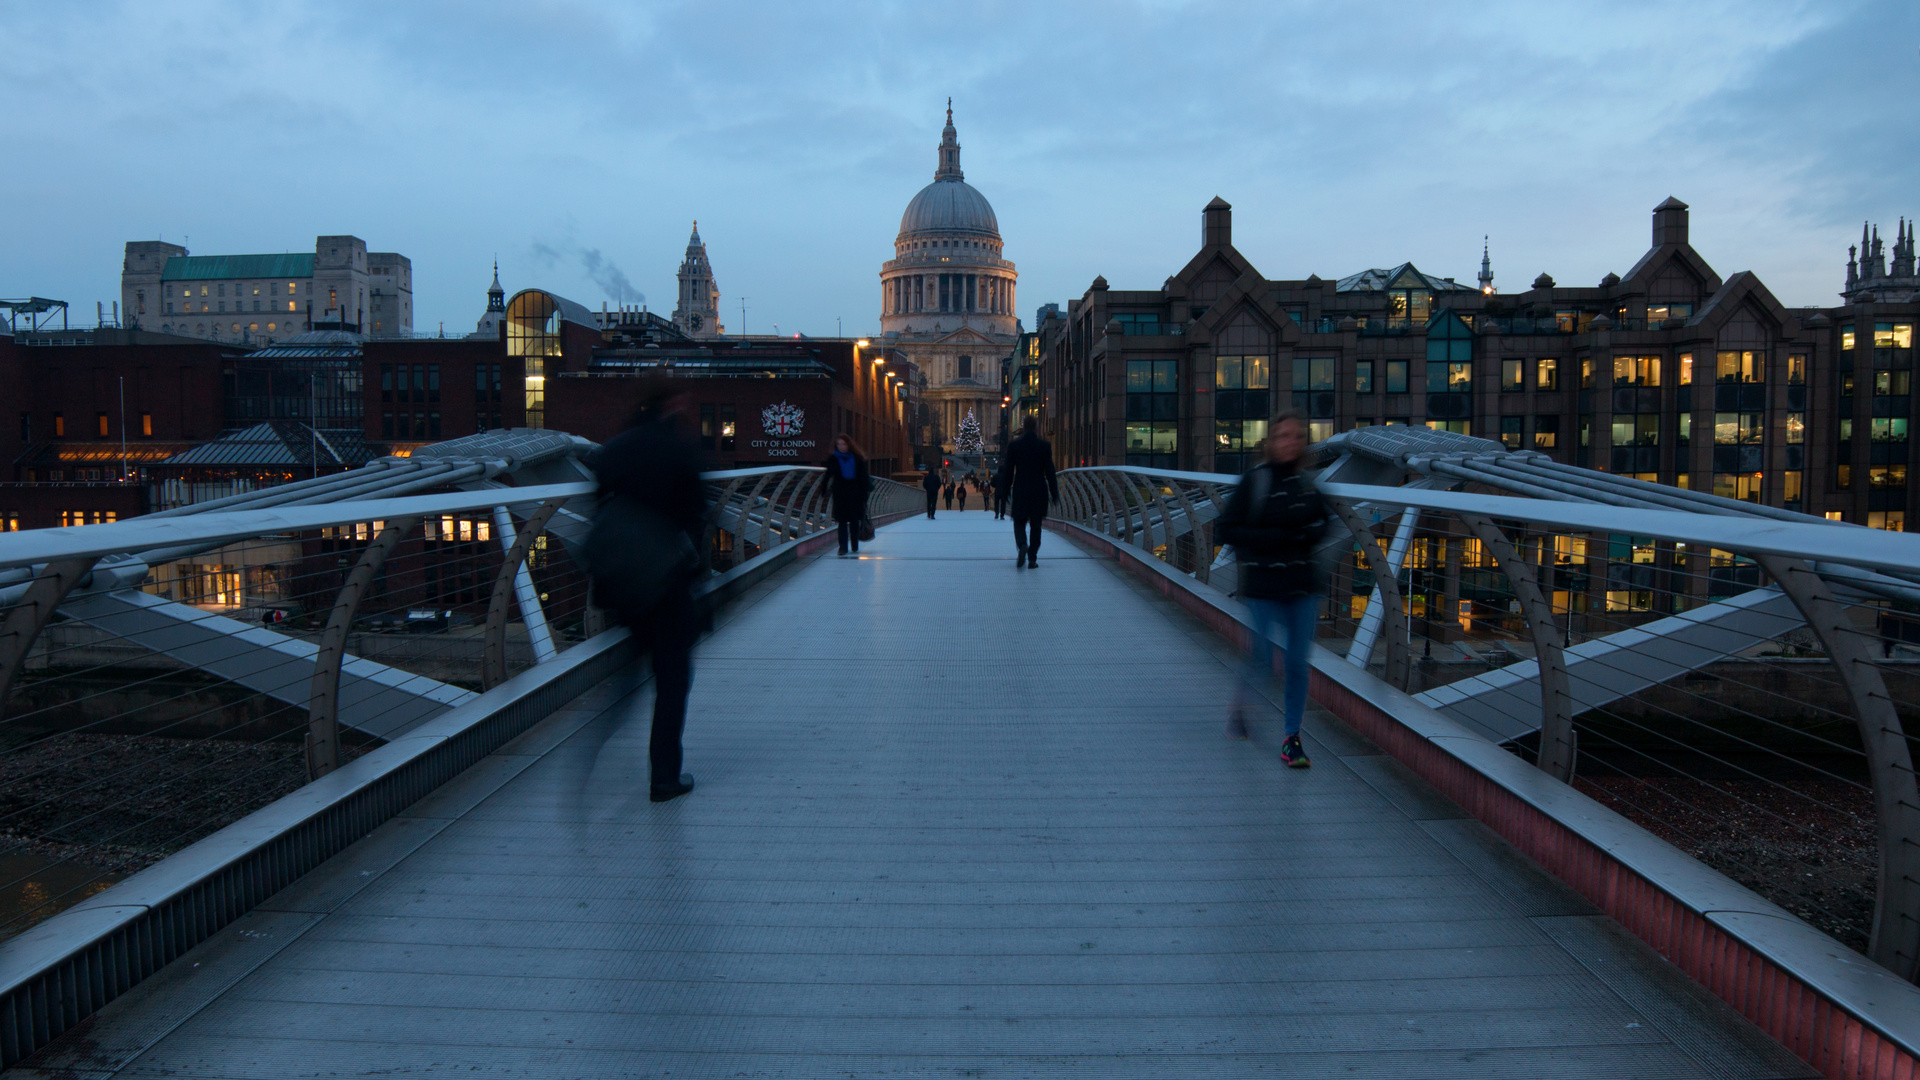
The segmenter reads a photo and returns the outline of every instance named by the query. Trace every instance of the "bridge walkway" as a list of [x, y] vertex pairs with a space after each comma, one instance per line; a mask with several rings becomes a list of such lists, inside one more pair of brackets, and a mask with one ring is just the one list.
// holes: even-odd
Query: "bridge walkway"
[[1248, 745], [1223, 738], [1232, 656], [1217, 637], [1113, 568], [1050, 535], [1038, 571], [1013, 570], [1007, 524], [977, 511], [887, 527], [860, 560], [803, 559], [733, 609], [699, 653], [686, 749], [700, 789], [661, 807], [646, 800], [647, 690], [630, 677], [605, 683], [138, 988], [20, 1074], [135, 1077], [486, 1076], [1742, 1077], [1807, 1076], [1807, 1067], [1386, 757], [1326, 716], [1309, 717], [1310, 772], [1281, 768], [1271, 710]]

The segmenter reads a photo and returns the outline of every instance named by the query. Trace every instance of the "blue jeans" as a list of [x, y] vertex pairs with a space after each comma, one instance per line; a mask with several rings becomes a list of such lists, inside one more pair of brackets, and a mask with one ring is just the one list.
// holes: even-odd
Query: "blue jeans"
[[1290, 737], [1300, 731], [1308, 689], [1310, 666], [1310, 648], [1316, 633], [1319, 596], [1308, 595], [1284, 600], [1246, 599], [1246, 603], [1253, 627], [1252, 641], [1235, 695], [1235, 705], [1246, 703], [1258, 693], [1258, 687], [1271, 676], [1275, 632], [1283, 633], [1284, 707], [1285, 732]]

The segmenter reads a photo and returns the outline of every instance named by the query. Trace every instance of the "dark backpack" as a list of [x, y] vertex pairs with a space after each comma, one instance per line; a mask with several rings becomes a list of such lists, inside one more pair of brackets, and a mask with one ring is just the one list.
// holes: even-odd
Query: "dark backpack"
[[591, 603], [626, 620], [643, 615], [671, 590], [693, 579], [700, 568], [699, 558], [687, 533], [653, 510], [632, 499], [616, 495], [603, 499], [581, 551], [590, 579]]

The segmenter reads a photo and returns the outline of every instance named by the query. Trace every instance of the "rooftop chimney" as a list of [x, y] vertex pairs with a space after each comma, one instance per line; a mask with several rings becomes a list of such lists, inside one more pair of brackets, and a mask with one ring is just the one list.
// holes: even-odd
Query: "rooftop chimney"
[[1220, 245], [1226, 246], [1231, 244], [1231, 205], [1216, 195], [1203, 210], [1203, 246]]
[[1688, 243], [1688, 205], [1671, 196], [1654, 209], [1653, 216], [1652, 243], [1656, 247], [1671, 245], [1684, 245]]

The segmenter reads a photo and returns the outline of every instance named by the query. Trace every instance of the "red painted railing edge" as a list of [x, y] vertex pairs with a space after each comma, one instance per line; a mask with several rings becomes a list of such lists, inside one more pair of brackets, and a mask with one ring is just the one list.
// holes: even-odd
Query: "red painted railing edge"
[[[1389, 685], [1316, 646], [1311, 697], [1416, 773], [1826, 1076], [1848, 1080], [1887, 1077], [1920, 1080], [1920, 989], [1631, 822]], [[1150, 555], [1072, 522], [1050, 520], [1047, 527], [1118, 562], [1233, 642], [1244, 647], [1252, 630], [1225, 598]]]

